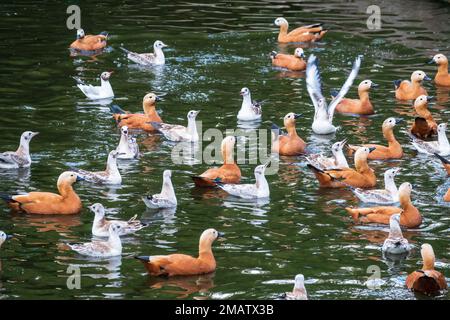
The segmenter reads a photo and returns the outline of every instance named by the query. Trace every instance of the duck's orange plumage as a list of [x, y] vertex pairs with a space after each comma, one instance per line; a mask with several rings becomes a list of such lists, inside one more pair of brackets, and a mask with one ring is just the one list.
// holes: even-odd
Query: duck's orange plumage
[[289, 25], [286, 19], [282, 18], [277, 18], [274, 24], [280, 27], [278, 38], [278, 42], [282, 43], [299, 42], [313, 42], [321, 40], [323, 36], [328, 32], [322, 28], [321, 24], [316, 24], [305, 26], [299, 27], [289, 32], [288, 31]]
[[390, 216], [394, 214], [400, 213], [400, 224], [408, 228], [416, 228], [420, 226], [422, 222], [422, 217], [418, 209], [411, 203], [411, 196], [412, 186], [408, 183], [403, 183], [399, 189], [399, 197], [400, 207], [388, 206], [383, 206], [359, 208], [346, 208], [347, 212], [351, 214], [355, 222], [370, 223], [389, 224]]
[[[373, 160], [399, 159], [403, 157], [403, 150], [401, 145], [396, 139], [393, 130], [395, 126], [403, 120], [400, 118], [394, 118], [392, 117], [387, 119], [383, 122], [382, 129], [383, 135], [388, 142], [388, 146], [384, 146], [375, 144], [366, 144], [362, 145], [362, 146], [370, 148], [372, 147], [376, 149], [368, 155], [368, 159]], [[360, 146], [349, 145], [348, 147], [351, 154], [357, 150]]]
[[432, 136], [437, 134], [437, 128], [438, 124], [437, 124], [428, 108], [428, 102], [431, 101], [432, 97], [424, 96], [426, 95], [421, 95], [415, 100], [414, 104], [414, 108], [419, 117], [416, 118], [411, 129], [411, 133], [416, 136], [422, 139], [428, 138]]
[[321, 187], [336, 188], [348, 187], [349, 186], [359, 188], [371, 188], [376, 186], [376, 177], [373, 170], [368, 166], [367, 159], [367, 155], [375, 149], [363, 147], [357, 150], [355, 154], [355, 169], [345, 168], [338, 170], [322, 170], [313, 166], [310, 164], [308, 165], [313, 171]]
[[101, 34], [97, 35], [85, 35], [83, 30], [79, 29], [77, 33], [77, 39], [71, 43], [70, 48], [82, 51], [95, 51], [100, 50], [106, 47], [107, 41], [108, 36], [106, 32], [102, 32]]
[[449, 87], [450, 85], [450, 75], [448, 71], [448, 61], [447, 57], [442, 54], [436, 54], [430, 62], [431, 63], [436, 63], [438, 66], [438, 71], [434, 79], [436, 85], [441, 86]]
[[304, 59], [304, 53], [302, 48], [296, 48], [294, 54], [294, 55], [283, 54], [273, 51], [270, 55], [272, 61], [272, 65], [276, 67], [284, 68], [288, 69], [292, 71], [302, 71], [306, 69], [306, 63]]
[[370, 89], [377, 86], [370, 80], [365, 80], [360, 83], [358, 87], [358, 91], [359, 99], [352, 99], [346, 98], [342, 99], [340, 103], [336, 107], [336, 112], [345, 113], [357, 114], [364, 115], [369, 115], [374, 114], [374, 109], [369, 97], [369, 93]]
[[405, 80], [398, 80], [394, 81], [395, 89], [395, 95], [397, 99], [402, 100], [413, 100], [422, 95], [427, 95], [427, 91], [421, 86], [422, 80], [432, 80], [422, 71], [419, 70], [412, 73], [411, 77], [411, 81]]
[[444, 290], [448, 288], [446, 280], [443, 274], [435, 270], [435, 255], [432, 246], [428, 244], [423, 244], [421, 247], [421, 254], [423, 262], [423, 267], [419, 270], [415, 271], [408, 275], [405, 284], [410, 290], [430, 295], [434, 294], [439, 293], [440, 290]]
[[218, 168], [212, 168], [207, 170], [200, 175], [192, 177], [196, 186], [203, 187], [213, 187], [217, 185], [213, 180], [219, 179], [221, 183], [230, 184], [236, 184], [240, 182], [241, 176], [241, 172], [239, 167], [234, 161], [234, 154], [233, 152], [236, 141], [236, 139], [234, 136], [230, 136], [223, 139], [221, 146], [222, 158], [224, 162], [222, 166]]
[[141, 256], [136, 258], [143, 262], [149, 274], [155, 276], [189, 276], [210, 273], [216, 270], [216, 262], [212, 250], [212, 243], [219, 237], [223, 235], [214, 229], [207, 229], [201, 235], [199, 243], [199, 253], [198, 258], [183, 254], [177, 254], [153, 256]]
[[288, 113], [284, 118], [284, 125], [288, 133], [283, 135], [278, 135], [278, 139], [275, 139], [272, 145], [272, 152], [278, 153], [279, 155], [288, 156], [294, 156], [302, 154], [305, 152], [306, 144], [302, 138], [298, 136], [296, 129], [296, 119], [301, 116], [298, 114], [292, 113]]
[[24, 195], [2, 196], [12, 210], [32, 214], [76, 214], [80, 212], [82, 208], [82, 204], [80, 199], [73, 189], [72, 185], [79, 179], [76, 173], [68, 171], [61, 174], [58, 179], [57, 186], [59, 194], [47, 192], [31, 192]]
[[112, 115], [120, 127], [127, 126], [129, 129], [142, 130], [146, 132], [156, 132], [156, 129], [148, 122], [162, 122], [162, 121], [156, 110], [156, 102], [160, 101], [160, 98], [153, 93], [149, 93], [143, 97], [143, 106], [144, 114], [137, 114], [127, 113], [122, 110], [118, 111], [122, 113], [116, 113]]

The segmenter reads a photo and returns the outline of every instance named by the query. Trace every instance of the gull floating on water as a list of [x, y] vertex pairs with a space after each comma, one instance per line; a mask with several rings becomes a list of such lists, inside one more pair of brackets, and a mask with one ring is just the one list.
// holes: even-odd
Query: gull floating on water
[[145, 227], [146, 225], [137, 220], [137, 215], [133, 216], [130, 220], [126, 221], [116, 220], [107, 220], [105, 217], [105, 209], [103, 205], [99, 203], [96, 203], [88, 207], [95, 215], [92, 227], [92, 235], [99, 237], [109, 237], [109, 228], [112, 224], [116, 224], [120, 226], [119, 232], [119, 236], [135, 233]]
[[262, 111], [261, 104], [256, 101], [252, 101], [251, 96], [250, 90], [245, 87], [241, 89], [240, 94], [243, 98], [243, 99], [240, 111], [238, 113], [237, 118], [242, 121], [251, 121], [260, 120], [262, 115]]
[[363, 202], [369, 203], [386, 204], [390, 204], [399, 202], [399, 192], [394, 180], [395, 176], [400, 172], [401, 168], [393, 168], [385, 171], [384, 176], [385, 189], [366, 190], [358, 188], [352, 190], [357, 197]]
[[333, 144], [331, 149], [333, 157], [326, 157], [322, 154], [312, 154], [307, 156], [306, 159], [308, 163], [317, 168], [323, 170], [332, 170], [336, 169], [349, 168], [347, 160], [343, 152], [343, 149], [348, 139], [344, 139], [344, 140], [337, 142]]
[[282, 297], [286, 300], [308, 300], [307, 293], [306, 289], [304, 285], [304, 276], [301, 274], [297, 274], [295, 278], [295, 284], [292, 292], [286, 292]]
[[382, 247], [382, 252], [384, 253], [397, 255], [400, 254], [404, 254], [410, 251], [410, 246], [407, 239], [404, 238], [401, 230], [400, 223], [400, 214], [393, 214], [390, 218], [390, 229], [389, 234], [387, 240], [386, 238]]
[[150, 122], [151, 125], [165, 136], [168, 140], [176, 142], [182, 142], [180, 141], [189, 142], [195, 142], [199, 141], [199, 136], [197, 131], [196, 122], [196, 117], [200, 111], [192, 110], [187, 113], [188, 124], [187, 128], [186, 126], [178, 125], [156, 122]]
[[103, 72], [100, 77], [101, 82], [101, 86], [95, 86], [84, 84], [80, 79], [76, 78], [74, 79], [78, 82], [77, 86], [86, 96], [88, 98], [92, 100], [96, 100], [112, 98], [114, 97], [114, 93], [111, 85], [109, 81], [111, 75], [113, 71], [109, 72]]
[[424, 141], [417, 138], [408, 132], [408, 134], [414, 147], [416, 148], [419, 153], [424, 153], [430, 155], [438, 154], [441, 156], [446, 156], [450, 155], [450, 144], [446, 135], [447, 123], [442, 123], [437, 126], [438, 137], [438, 141]]
[[171, 170], [165, 170], [163, 173], [163, 183], [161, 193], [147, 196], [143, 197], [143, 200], [147, 207], [155, 209], [156, 208], [169, 208], [177, 206], [177, 200], [171, 178], [172, 173]]
[[120, 48], [127, 54], [127, 58], [132, 61], [138, 64], [146, 66], [155, 65], [165, 65], [165, 57], [162, 48], [169, 47], [161, 41], [157, 39], [153, 45], [154, 53], [143, 53], [141, 54], [130, 51], [122, 47]]
[[107, 241], [101, 241], [95, 240], [91, 242], [79, 244], [69, 244], [69, 247], [80, 254], [93, 257], [109, 257], [120, 256], [122, 253], [122, 245], [121, 240], [119, 235], [121, 231], [122, 227], [120, 225], [112, 223], [109, 227], [109, 237]]
[[119, 154], [118, 155], [118, 159], [135, 159], [139, 157], [139, 147], [135, 138], [129, 135], [129, 131], [127, 126], [123, 126], [122, 128], [121, 126], [121, 136], [119, 144], [116, 149], [116, 150]]
[[20, 144], [18, 148], [15, 152], [11, 151], [0, 153], [0, 169], [8, 169], [25, 168], [30, 167], [31, 163], [31, 159], [29, 151], [29, 146], [31, 139], [35, 136], [39, 134], [38, 132], [26, 131], [21, 134]]
[[73, 169], [79, 176], [88, 182], [101, 184], [118, 185], [122, 183], [122, 178], [118, 169], [117, 164], [117, 159], [120, 153], [114, 150], [109, 153], [107, 163], [106, 169], [103, 171], [89, 171], [81, 169]]

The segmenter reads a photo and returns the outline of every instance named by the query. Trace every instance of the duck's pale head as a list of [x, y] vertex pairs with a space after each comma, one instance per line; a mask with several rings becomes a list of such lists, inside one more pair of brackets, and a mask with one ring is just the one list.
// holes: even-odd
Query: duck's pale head
[[359, 84], [358, 89], [360, 91], [368, 91], [372, 88], [374, 88], [378, 86], [378, 85], [374, 83], [370, 80], [366, 79], [368, 80], [364, 80]]
[[287, 25], [288, 23], [286, 19], [282, 17], [279, 17], [275, 19], [274, 23], [276, 26]]
[[67, 171], [62, 173], [61, 173], [58, 179], [58, 180], [57, 184], [59, 185], [63, 183], [66, 183], [71, 185], [78, 181], [80, 181], [84, 180], [83, 178], [76, 173], [71, 171]]
[[430, 63], [434, 63], [438, 65], [444, 64], [448, 64], [448, 60], [446, 56], [442, 54], [436, 54], [432, 59], [430, 62]]
[[355, 153], [355, 163], [357, 159], [363, 159], [367, 160], [368, 155], [376, 149], [375, 147], [360, 147]]
[[300, 118], [301, 114], [298, 114], [291, 112], [292, 113], [288, 113], [284, 118], [284, 126], [288, 127], [289, 126], [295, 125], [296, 119]]
[[156, 103], [157, 102], [161, 101], [161, 98], [159, 97], [154, 93], [149, 93], [144, 96], [143, 101], [144, 104], [148, 104], [152, 105]]
[[416, 82], [420, 82], [424, 80], [426, 80], [428, 81], [432, 79], [426, 75], [426, 73], [420, 70], [416, 70], [418, 71], [414, 71], [411, 76], [411, 81]]
[[411, 197], [412, 187], [411, 183], [407, 182], [406, 182], [402, 184], [401, 184], [399, 188], [399, 194], [403, 197]]
[[206, 243], [211, 244], [220, 237], [222, 237], [225, 235], [222, 233], [217, 231], [216, 229], [211, 228], [206, 230], [201, 234], [200, 241], [200, 243]]
[[420, 107], [426, 105], [428, 105], [426, 104], [434, 99], [435, 98], [431, 96], [421, 95], [415, 99], [414, 103], [414, 107]]
[[388, 117], [383, 123], [383, 128], [391, 128], [395, 127], [395, 126], [403, 121], [403, 119], [402, 118]]
[[301, 58], [305, 58], [304, 50], [301, 48], [296, 48], [294, 52], [294, 55], [297, 57]]

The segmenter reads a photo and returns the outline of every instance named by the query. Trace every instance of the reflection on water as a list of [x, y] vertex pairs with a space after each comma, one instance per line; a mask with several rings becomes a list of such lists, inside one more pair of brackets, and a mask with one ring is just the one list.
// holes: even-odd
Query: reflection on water
[[[164, 278], [160, 277], [153, 277], [149, 276], [147, 284], [153, 289], [161, 290], [162, 293], [170, 295], [180, 299], [192, 298], [198, 300], [204, 300], [208, 298], [210, 289], [214, 288], [214, 279], [215, 273], [207, 274], [206, 275], [194, 276]], [[170, 288], [182, 289], [180, 290], [174, 290]]]

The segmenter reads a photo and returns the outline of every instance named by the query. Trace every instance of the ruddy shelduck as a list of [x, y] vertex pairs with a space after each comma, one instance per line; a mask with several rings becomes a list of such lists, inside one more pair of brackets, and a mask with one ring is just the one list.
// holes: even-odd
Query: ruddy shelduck
[[417, 70], [412, 73], [411, 77], [411, 81], [405, 80], [394, 80], [395, 91], [395, 95], [398, 100], [413, 100], [422, 95], [427, 95], [427, 91], [421, 86], [423, 80], [431, 80], [431, 78], [426, 75], [424, 71]]
[[177, 200], [174, 188], [171, 180], [172, 174], [172, 170], [164, 170], [163, 175], [163, 182], [161, 191], [159, 194], [149, 195], [142, 198], [147, 207], [154, 209], [163, 208], [172, 208], [177, 206]]
[[436, 54], [429, 63], [434, 63], [438, 65], [438, 71], [434, 79], [436, 85], [441, 86], [449, 87], [450, 85], [450, 75], [448, 71], [448, 60], [446, 56], [442, 54]]
[[143, 262], [149, 274], [153, 276], [190, 276], [210, 273], [216, 270], [216, 261], [212, 251], [212, 243], [218, 238], [223, 236], [223, 234], [214, 229], [207, 229], [201, 235], [199, 243], [199, 253], [198, 258], [183, 254], [158, 255], [152, 256], [138, 256], [137, 259]]
[[390, 227], [388, 236], [385, 240], [382, 247], [382, 253], [390, 255], [401, 255], [407, 253], [411, 250], [411, 246], [409, 244], [407, 239], [403, 237], [402, 231], [400, 225], [400, 214], [393, 214], [390, 218], [389, 223]]
[[336, 96], [328, 105], [325, 98], [322, 93], [322, 87], [317, 58], [313, 53], [308, 59], [306, 73], [306, 83], [308, 92], [313, 103], [315, 112], [312, 126], [312, 130], [317, 134], [331, 134], [336, 132], [336, 127], [332, 124], [335, 110], [336, 107], [345, 96], [351, 86], [359, 71], [361, 63], [361, 57], [359, 56], [356, 58], [349, 76]]
[[200, 111], [194, 110], [190, 110], [187, 115], [188, 124], [187, 127], [180, 125], [169, 124], [160, 122], [149, 122], [153, 127], [163, 134], [165, 138], [171, 141], [176, 142], [199, 142], [199, 135], [197, 129], [196, 122], [196, 118]]
[[350, 168], [346, 168], [330, 170], [323, 170], [314, 166], [315, 165], [307, 164], [313, 171], [321, 187], [332, 188], [354, 187], [357, 188], [372, 188], [376, 186], [376, 177], [373, 170], [368, 166], [367, 159], [368, 155], [376, 149], [374, 148], [360, 147], [355, 153], [354, 159], [355, 165], [355, 169]]
[[[358, 91], [359, 99], [352, 99], [346, 98], [342, 99], [340, 103], [336, 107], [336, 112], [343, 113], [348, 113], [362, 115], [370, 115], [374, 114], [374, 109], [369, 97], [369, 92], [371, 88], [376, 88], [378, 85], [374, 83], [370, 80], [365, 80], [360, 83], [358, 87]], [[334, 96], [335, 93], [331, 94]]]
[[[272, 152], [277, 153], [283, 156], [294, 156], [299, 155], [305, 153], [306, 144], [304, 140], [297, 134], [296, 127], [296, 121], [302, 114], [296, 114], [291, 112], [287, 114], [284, 118], [284, 126], [288, 132], [285, 134], [273, 134], [276, 138], [272, 143]], [[272, 130], [280, 131], [280, 128], [273, 124]]]
[[77, 39], [71, 43], [70, 48], [75, 49], [81, 51], [97, 51], [102, 49], [106, 47], [108, 38], [108, 32], [102, 32], [97, 35], [85, 35], [84, 29], [77, 29]]
[[19, 148], [15, 151], [7, 151], [0, 154], [0, 169], [10, 169], [27, 168], [31, 166], [31, 160], [29, 146], [30, 142], [32, 138], [39, 134], [38, 132], [26, 131], [21, 134]]
[[110, 77], [115, 72], [111, 71], [109, 72], [103, 72], [100, 76], [101, 86], [96, 86], [88, 85], [83, 82], [78, 78], [74, 78], [78, 82], [77, 86], [83, 93], [88, 98], [92, 100], [110, 99], [114, 97], [114, 93], [111, 85], [109, 81]]
[[223, 165], [218, 168], [211, 168], [207, 170], [198, 176], [193, 176], [192, 178], [196, 186], [201, 187], [212, 187], [216, 186], [215, 180], [219, 179], [221, 183], [227, 183], [236, 184], [240, 182], [241, 176], [241, 171], [239, 167], [234, 160], [234, 149], [236, 142], [236, 137], [232, 136], [227, 136], [229, 137], [224, 138], [221, 144], [221, 153], [223, 161]]
[[122, 253], [122, 243], [119, 235], [121, 231], [122, 227], [118, 224], [113, 223], [108, 227], [109, 232], [109, 236], [107, 241], [95, 240], [94, 241], [80, 244], [69, 244], [69, 247], [73, 250], [82, 255], [94, 257], [111, 257], [120, 256]]
[[[373, 160], [377, 160], [398, 159], [402, 158], [403, 154], [403, 149], [401, 145], [395, 137], [394, 132], [394, 127], [403, 121], [403, 118], [398, 118], [390, 117], [383, 122], [382, 127], [383, 136], [388, 141], [388, 146], [386, 146], [375, 144], [367, 144], [361, 145], [368, 148], [372, 147], [377, 148], [369, 154], [368, 159]], [[357, 150], [360, 146], [358, 145], [350, 145], [348, 146], [350, 153], [352, 153]]]
[[421, 95], [415, 100], [414, 105], [415, 110], [418, 115], [415, 120], [411, 129], [411, 133], [417, 137], [422, 139], [430, 137], [437, 134], [437, 128], [438, 124], [437, 124], [428, 108], [428, 103], [434, 98], [430, 96]]
[[322, 154], [311, 154], [306, 157], [306, 160], [312, 165], [317, 168], [324, 170], [331, 170], [335, 169], [350, 168], [343, 152], [343, 149], [348, 139], [344, 139], [333, 144], [331, 149], [333, 157], [326, 157]]
[[156, 110], [156, 103], [161, 100], [155, 93], [149, 93], [144, 96], [143, 101], [143, 106], [144, 114], [135, 114], [129, 113], [123, 110], [119, 107], [115, 105], [110, 108], [114, 112], [113, 116], [116, 121], [120, 127], [126, 126], [130, 129], [138, 130], [142, 130], [146, 132], [154, 132], [157, 130], [149, 122], [162, 122], [162, 121]]
[[285, 54], [278, 53], [274, 51], [271, 52], [270, 55], [272, 61], [272, 65], [276, 67], [283, 68], [293, 71], [302, 71], [306, 69], [306, 64], [304, 52], [302, 48], [296, 48], [293, 55]]
[[420, 226], [422, 222], [422, 217], [418, 209], [411, 203], [411, 197], [412, 185], [406, 182], [401, 185], [399, 189], [399, 197], [400, 207], [388, 206], [384, 206], [361, 208], [352, 208], [348, 207], [346, 208], [347, 212], [351, 214], [355, 222], [368, 223], [389, 224], [390, 216], [394, 214], [400, 213], [400, 224], [408, 228], [416, 228]]
[[127, 54], [127, 58], [132, 61], [136, 63], [144, 66], [159, 65], [165, 65], [165, 58], [164, 53], [162, 49], [168, 46], [161, 41], [157, 39], [153, 45], [154, 53], [144, 53], [140, 54], [135, 52], [130, 51], [122, 47], [120, 48]]
[[447, 123], [442, 123], [437, 126], [438, 137], [438, 141], [425, 141], [418, 138], [411, 134], [412, 133], [407, 132], [410, 138], [413, 145], [419, 153], [424, 153], [430, 155], [432, 155], [436, 153], [442, 156], [446, 156], [450, 155], [450, 144], [446, 135]]
[[60, 175], [57, 182], [58, 194], [47, 192], [31, 192], [27, 194], [13, 195], [0, 194], [0, 197], [4, 199], [12, 210], [18, 212], [22, 212], [30, 214], [49, 214], [54, 215], [59, 214], [63, 215], [76, 214], [80, 212], [82, 208], [82, 204], [80, 198], [75, 192], [72, 185], [76, 182], [82, 180], [75, 172], [67, 171]]
[[392, 168], [385, 171], [384, 175], [384, 179], [385, 189], [378, 189], [366, 190], [358, 188], [352, 188], [353, 193], [363, 202], [369, 203], [386, 204], [396, 203], [399, 202], [399, 192], [394, 180], [395, 176], [400, 172], [401, 168]]
[[1, 231], [0, 232], [0, 248], [2, 247], [3, 243], [7, 240], [12, 238], [12, 236], [11, 235], [7, 235], [5, 232]]
[[287, 300], [308, 300], [307, 293], [304, 283], [304, 278], [303, 274], [297, 274], [295, 278], [295, 283], [292, 292], [287, 292], [281, 297]]
[[328, 30], [323, 29], [322, 24], [319, 23], [305, 26], [299, 27], [293, 30], [288, 33], [289, 24], [285, 18], [279, 17], [274, 22], [276, 26], [280, 27], [278, 38], [278, 43], [303, 42], [312, 42], [319, 41], [326, 34]]
[[435, 256], [434, 251], [431, 245], [426, 243], [421, 245], [421, 253], [423, 264], [422, 268], [420, 270], [416, 270], [407, 276], [405, 284], [408, 289], [413, 291], [418, 292], [429, 295], [437, 294], [442, 290], [448, 289], [448, 286], [444, 275], [438, 271], [435, 270]]

